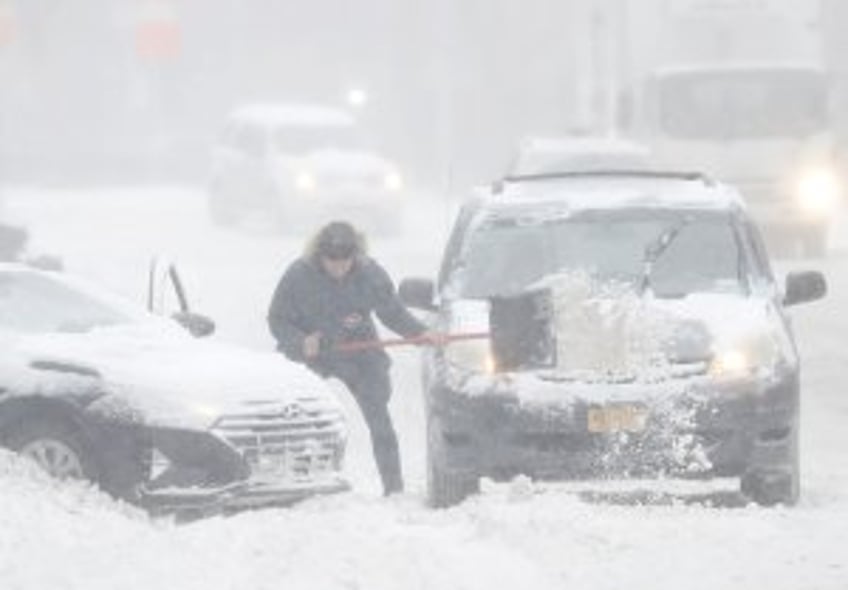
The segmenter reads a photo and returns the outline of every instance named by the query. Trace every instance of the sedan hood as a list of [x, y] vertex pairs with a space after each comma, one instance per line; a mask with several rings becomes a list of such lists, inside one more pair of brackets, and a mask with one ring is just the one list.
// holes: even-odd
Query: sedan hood
[[[61, 334], [26, 337], [19, 346], [29, 360], [95, 372], [109, 391], [117, 395], [143, 416], [146, 422], [170, 426], [206, 428], [220, 416], [257, 403], [289, 403], [296, 400], [308, 400], [334, 406], [338, 404], [326, 383], [304, 367], [291, 362], [280, 354], [256, 352], [212, 341], [195, 340], [178, 330], [164, 330], [160, 325], [101, 328], [85, 334]], [[62, 378], [54, 373], [50, 379]]]

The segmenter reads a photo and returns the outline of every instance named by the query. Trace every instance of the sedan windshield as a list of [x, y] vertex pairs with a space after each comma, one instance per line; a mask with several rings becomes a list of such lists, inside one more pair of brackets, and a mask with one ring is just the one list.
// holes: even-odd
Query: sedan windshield
[[134, 321], [134, 316], [129, 311], [62, 282], [39, 274], [26, 272], [0, 273], [0, 329], [30, 333], [71, 332], [87, 332], [96, 327], [110, 326]]
[[[726, 217], [717, 216], [664, 218], [655, 216], [617, 217], [599, 215], [578, 217], [530, 224], [518, 224], [513, 220], [498, 220], [484, 224], [470, 237], [458, 268], [460, 293], [465, 297], [473, 298], [520, 292], [548, 275], [572, 272], [586, 272], [597, 282], [629, 282], [636, 289], [646, 284], [657, 297], [680, 297], [699, 292], [743, 293], [747, 291], [742, 268], [740, 252], [733, 227]], [[658, 253], [656, 241], [676, 227], [672, 237]]]

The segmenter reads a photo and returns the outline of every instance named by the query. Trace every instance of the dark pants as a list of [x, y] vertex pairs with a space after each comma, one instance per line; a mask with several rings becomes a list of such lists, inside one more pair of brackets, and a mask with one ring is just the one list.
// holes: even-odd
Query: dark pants
[[360, 360], [335, 363], [331, 375], [340, 379], [348, 388], [358, 404], [370, 432], [374, 457], [381, 477], [385, 495], [403, 490], [403, 482], [397, 437], [389, 413], [388, 405], [391, 394], [391, 387], [388, 363], [381, 358], [365, 357]]

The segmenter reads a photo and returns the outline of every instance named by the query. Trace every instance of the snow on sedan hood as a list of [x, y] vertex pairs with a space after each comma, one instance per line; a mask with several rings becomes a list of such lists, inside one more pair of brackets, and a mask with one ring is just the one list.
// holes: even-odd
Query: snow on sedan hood
[[167, 426], [206, 428], [222, 414], [236, 412], [251, 402], [288, 402], [307, 399], [329, 407], [338, 407], [338, 402], [325, 382], [307, 369], [288, 360], [280, 354], [256, 352], [210, 340], [197, 340], [176, 328], [150, 323], [96, 329], [86, 333], [25, 336], [18, 343], [18, 351], [30, 360], [54, 361], [97, 370], [107, 389], [143, 415], [145, 422]]

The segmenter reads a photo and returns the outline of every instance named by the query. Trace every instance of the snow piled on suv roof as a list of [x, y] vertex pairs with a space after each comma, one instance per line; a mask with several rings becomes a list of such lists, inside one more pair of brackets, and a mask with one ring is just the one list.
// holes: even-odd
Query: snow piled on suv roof
[[554, 202], [564, 204], [574, 210], [609, 209], [628, 207], [659, 208], [683, 208], [716, 210], [744, 208], [742, 197], [734, 188], [708, 179], [693, 176], [628, 173], [584, 173], [507, 179], [500, 186], [489, 191], [489, 199], [496, 204], [540, 202]]

